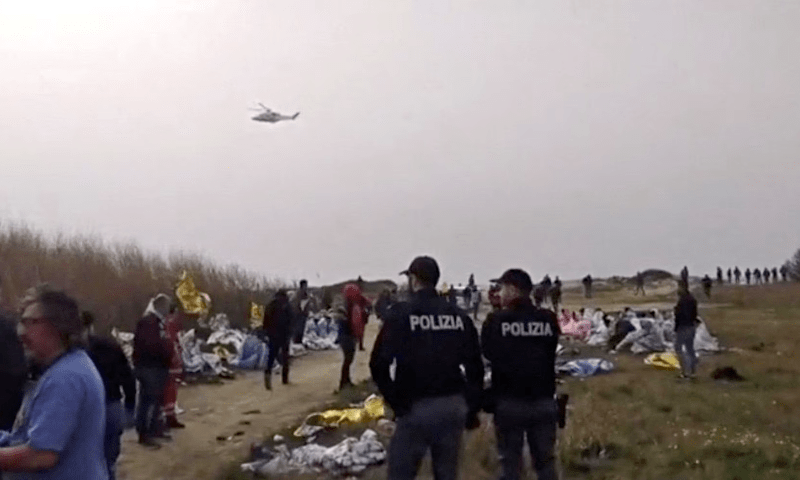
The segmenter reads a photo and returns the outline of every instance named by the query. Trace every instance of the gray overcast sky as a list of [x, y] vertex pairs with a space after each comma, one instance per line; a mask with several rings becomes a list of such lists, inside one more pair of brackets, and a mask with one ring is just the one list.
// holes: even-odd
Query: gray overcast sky
[[[632, 273], [647, 267], [709, 271], [717, 265], [773, 266], [788, 258], [800, 243], [800, 1], [608, 1], [436, 0], [411, 2], [272, 0], [198, 2], [77, 0], [0, 0], [0, 219], [23, 220], [43, 230], [95, 234], [114, 240], [135, 240], [148, 250], [194, 250], [222, 263], [235, 262], [254, 271], [289, 279], [307, 276], [313, 285], [357, 276], [392, 278], [417, 254], [428, 253], [439, 259], [445, 281], [464, 281], [472, 271], [481, 283], [510, 266], [523, 266], [537, 279], [547, 272], [567, 277]], [[249, 121], [249, 107], [259, 100], [284, 113], [302, 112], [297, 121], [271, 125]]]

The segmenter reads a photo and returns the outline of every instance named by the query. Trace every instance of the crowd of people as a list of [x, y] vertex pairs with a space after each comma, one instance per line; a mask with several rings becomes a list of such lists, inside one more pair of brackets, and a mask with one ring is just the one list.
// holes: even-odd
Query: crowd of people
[[[431, 257], [417, 257], [402, 274], [408, 277], [408, 294], [401, 302], [396, 291], [385, 289], [373, 304], [363, 295], [363, 281], [345, 284], [340, 296], [325, 291], [322, 302], [339, 322], [339, 344], [343, 355], [339, 389], [353, 386], [350, 371], [357, 350], [364, 350], [364, 330], [371, 311], [382, 321], [369, 361], [372, 378], [396, 416], [396, 430], [389, 448], [389, 479], [414, 479], [423, 456], [430, 450], [436, 479], [456, 479], [462, 431], [479, 427], [479, 411], [493, 414], [503, 479], [519, 479], [523, 445], [527, 441], [538, 479], [556, 479], [555, 440], [564, 405], [556, 400], [555, 359], [560, 332], [556, 313], [561, 302], [561, 280], [547, 275], [536, 285], [523, 269], [506, 270], [491, 286], [488, 297], [492, 310], [478, 330], [477, 307], [469, 313], [459, 306], [452, 287], [444, 294], [436, 289], [440, 274], [437, 262]], [[0, 473], [2, 479], [114, 479], [124, 429], [135, 427], [141, 446], [156, 449], [171, 438], [169, 429], [184, 428], [176, 416], [177, 385], [183, 372], [179, 338], [181, 316], [171, 297], [159, 293], [148, 304], [134, 334], [132, 365], [117, 342], [94, 334], [94, 318], [65, 293], [43, 284], [28, 291], [16, 315], [0, 308], [0, 438]], [[301, 343], [313, 298], [304, 279], [295, 292], [277, 291], [266, 306], [262, 330], [270, 346], [264, 377], [265, 388], [271, 391], [274, 363], [280, 362], [282, 383], [289, 383], [289, 352], [292, 341]], [[698, 321], [696, 300], [689, 290], [688, 268], [681, 271], [675, 315], [676, 349], [684, 378], [695, 376], [697, 363], [693, 342]], [[472, 277], [461, 293], [464, 305], [480, 304], [479, 290]], [[777, 281], [779, 272], [786, 279], [786, 269], [763, 270], [757, 281]], [[586, 297], [592, 296], [592, 277], [587, 275], [582, 281]], [[644, 275], [637, 273], [635, 294], [644, 293]], [[486, 368], [491, 369], [491, 386], [484, 387]], [[739, 278], [738, 268], [728, 270], [728, 278]], [[717, 268], [717, 282], [723, 283], [722, 268]], [[712, 281], [707, 274], [701, 281], [704, 287]], [[748, 283], [753, 272], [744, 272]]]
[[94, 334], [94, 315], [79, 309], [78, 303], [64, 292], [44, 284], [27, 291], [18, 313], [0, 308], [0, 393], [0, 476], [3, 480], [18, 479], [114, 479], [124, 430], [135, 427], [141, 444], [149, 448], [160, 448], [160, 441], [170, 440], [169, 429], [185, 427], [176, 418], [177, 381], [183, 371], [177, 334], [180, 329], [178, 312], [169, 295], [159, 294], [151, 300], [136, 328], [132, 365], [116, 340]]

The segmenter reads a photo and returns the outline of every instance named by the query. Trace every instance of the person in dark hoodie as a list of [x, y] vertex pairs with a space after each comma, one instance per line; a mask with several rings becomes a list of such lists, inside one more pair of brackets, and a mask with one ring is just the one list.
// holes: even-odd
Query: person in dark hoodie
[[509, 269], [497, 280], [501, 286], [500, 294], [503, 310], [492, 313], [482, 327], [481, 342], [484, 356], [491, 365], [492, 383], [486, 397], [485, 409], [493, 414], [502, 469], [501, 479], [516, 480], [520, 478], [522, 463], [522, 452], [526, 436], [538, 480], [553, 480], [557, 479], [555, 449], [558, 418], [558, 406], [554, 398], [556, 386], [555, 369], [556, 350], [560, 333], [557, 318], [554, 312], [536, 307], [531, 303], [530, 296], [533, 285], [529, 275], [521, 269]]
[[166, 335], [165, 322], [171, 306], [171, 298], [164, 294], [159, 294], [151, 300], [143, 316], [137, 323], [134, 338], [133, 363], [136, 377], [140, 383], [136, 424], [140, 444], [152, 448], [161, 448], [155, 439], [159, 437], [168, 439], [161, 424], [160, 412], [174, 348]]
[[678, 301], [674, 309], [675, 317], [675, 330], [676, 334], [675, 349], [678, 356], [682, 372], [681, 374], [682, 378], [694, 378], [697, 364], [697, 357], [694, 348], [694, 339], [698, 322], [699, 324], [697, 302], [694, 296], [689, 292], [689, 288], [687, 284], [681, 281], [678, 287]]
[[264, 385], [267, 390], [272, 390], [272, 372], [276, 359], [280, 358], [282, 381], [284, 385], [289, 383], [289, 348], [292, 336], [292, 328], [294, 316], [286, 290], [278, 290], [265, 309], [263, 329], [269, 341], [269, 348], [267, 364], [264, 373]]
[[[107, 464], [109, 480], [116, 480], [116, 463], [121, 451], [121, 437], [125, 428], [132, 423], [135, 416], [136, 394], [136, 381], [128, 360], [118, 342], [113, 339], [99, 336], [94, 334], [94, 315], [89, 312], [82, 312], [81, 316], [85, 330], [84, 337], [88, 353], [99, 373], [105, 387], [106, 409], [106, 422], [104, 442], [105, 457]], [[122, 401], [124, 393], [124, 410]]]
[[[11, 431], [23, 398], [28, 369], [23, 346], [17, 334], [16, 325], [16, 316], [9, 310], [7, 310], [0, 304], [0, 431]], [[0, 282], [0, 303], [2, 301], [2, 286]]]
[[[388, 453], [388, 480], [414, 479], [423, 458], [430, 449], [434, 476], [438, 480], [455, 480], [458, 475], [460, 445], [464, 429], [474, 429], [480, 425], [478, 414], [480, 408], [484, 371], [477, 330], [467, 314], [436, 294], [436, 285], [440, 276], [438, 264], [432, 257], [422, 256], [414, 259], [408, 269], [400, 274], [408, 275], [411, 294], [411, 301], [397, 303], [390, 310], [373, 348], [370, 364], [372, 376], [382, 395], [396, 415], [396, 431], [391, 440]], [[393, 362], [395, 366], [394, 377], [390, 372]]]

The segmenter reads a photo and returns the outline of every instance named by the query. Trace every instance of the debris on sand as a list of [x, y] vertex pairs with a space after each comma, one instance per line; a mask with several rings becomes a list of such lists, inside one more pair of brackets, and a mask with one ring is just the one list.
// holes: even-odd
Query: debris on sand
[[733, 381], [740, 382], [745, 380], [737, 371], [734, 367], [730, 366], [725, 366], [717, 368], [712, 372], [711, 377], [712, 379], [722, 381]]

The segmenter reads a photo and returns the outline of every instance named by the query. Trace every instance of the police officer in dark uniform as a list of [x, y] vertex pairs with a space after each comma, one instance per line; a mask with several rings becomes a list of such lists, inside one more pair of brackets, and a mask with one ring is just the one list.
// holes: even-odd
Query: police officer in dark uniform
[[[415, 478], [422, 459], [430, 448], [435, 480], [456, 480], [461, 437], [465, 427], [471, 429], [480, 425], [477, 415], [480, 408], [484, 371], [477, 330], [467, 314], [437, 295], [435, 288], [440, 275], [439, 268], [435, 260], [429, 257], [417, 257], [403, 274], [408, 275], [411, 293], [411, 301], [396, 303], [390, 310], [373, 348], [370, 364], [372, 376], [385, 400], [395, 413], [397, 427], [388, 451], [388, 480], [405, 480]], [[396, 361], [394, 380], [390, 377], [390, 366]]]
[[556, 315], [551, 311], [538, 308], [531, 303], [530, 296], [533, 286], [529, 275], [524, 270], [512, 269], [507, 271], [497, 280], [501, 286], [500, 294], [503, 310], [491, 313], [483, 325], [481, 335], [484, 356], [491, 363], [492, 383], [487, 396], [486, 409], [493, 412], [502, 469], [501, 480], [518, 480], [521, 473], [523, 444], [526, 436], [538, 480], [552, 480], [557, 478], [555, 452], [558, 409], [555, 397], [555, 370], [556, 350], [560, 333]]

